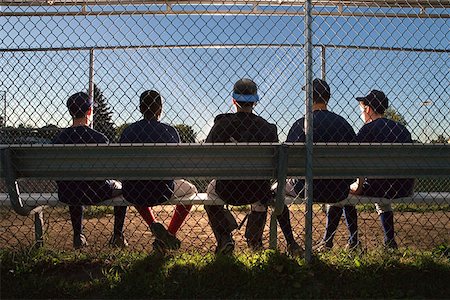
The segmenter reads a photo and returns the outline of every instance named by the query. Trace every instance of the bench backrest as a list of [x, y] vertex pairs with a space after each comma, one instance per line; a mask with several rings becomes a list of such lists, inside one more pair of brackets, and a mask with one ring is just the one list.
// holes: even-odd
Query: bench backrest
[[[377, 178], [399, 178], [450, 177], [450, 144], [329, 144], [314, 144], [313, 151], [313, 176], [324, 178], [349, 178], [363, 176]], [[294, 144], [288, 144], [288, 161], [287, 176], [304, 176], [305, 172], [305, 160], [306, 150], [304, 145]]]
[[164, 144], [148, 145], [53, 145], [19, 147], [13, 146], [2, 150], [2, 177], [6, 176], [7, 167], [9, 162], [17, 178], [34, 178], [58, 180], [103, 179], [107, 178], [116, 179], [164, 179], [194, 177], [199, 178], [211, 178], [266, 179], [274, 178], [276, 170], [277, 145], [264, 144], [258, 145], [234, 145]]
[[[60, 180], [125, 179], [215, 178], [226, 179], [274, 179], [281, 183], [277, 191], [277, 203], [284, 203], [284, 182], [287, 177], [304, 177], [306, 169], [306, 148], [304, 144], [173, 144], [123, 145], [32, 145], [28, 146], [20, 145], [0, 147], [1, 155], [0, 176], [5, 179], [12, 205], [18, 214], [27, 215], [32, 208], [27, 208], [22, 202], [17, 182], [19, 178]], [[354, 178], [361, 176], [392, 178], [450, 177], [450, 145], [444, 144], [429, 145], [417, 144], [400, 145], [396, 144], [315, 144], [313, 150], [313, 178]]]

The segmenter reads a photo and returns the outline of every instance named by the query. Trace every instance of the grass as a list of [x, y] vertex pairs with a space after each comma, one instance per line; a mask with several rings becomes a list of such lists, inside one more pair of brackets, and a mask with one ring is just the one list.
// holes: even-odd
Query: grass
[[269, 250], [259, 253], [244, 253], [231, 257], [215, 257], [211, 254], [203, 255], [192, 253], [175, 254], [164, 257], [142, 253], [121, 251], [111, 253], [90, 255], [71, 251], [65, 252], [42, 249], [25, 252], [17, 252], [1, 251], [1, 298], [382, 298], [447, 298], [450, 293], [450, 257], [448, 245], [441, 245], [432, 251], [423, 253], [406, 250], [396, 253], [373, 252], [362, 255], [352, 255], [344, 251], [317, 256], [309, 266], [302, 259], [293, 259], [274, 251]]
[[84, 216], [87, 218], [96, 218], [103, 217], [109, 214], [111, 215], [114, 214], [114, 207], [112, 206], [86, 206], [84, 212]]
[[[442, 212], [442, 211], [446, 212], [450, 211], [450, 204], [444, 204], [438, 205], [434, 204], [406, 204], [402, 203], [396, 204], [392, 204], [394, 212], [413, 212], [417, 213], [436, 212]], [[356, 206], [358, 212], [375, 212], [375, 204], [360, 204]]]

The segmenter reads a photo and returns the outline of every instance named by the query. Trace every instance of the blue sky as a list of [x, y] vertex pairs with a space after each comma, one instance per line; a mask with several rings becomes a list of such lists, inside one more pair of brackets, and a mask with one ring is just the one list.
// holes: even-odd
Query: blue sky
[[[281, 44], [298, 45], [304, 43], [304, 19], [299, 16], [262, 16], [142, 15], [122, 16], [35, 17], [0, 17], [1, 49], [27, 48], [156, 45], [230, 45], [225, 48], [185, 48], [101, 50], [95, 52], [95, 81], [104, 93], [113, 112], [113, 118], [117, 125], [138, 120], [137, 104], [139, 94], [146, 89], [158, 89], [165, 99], [163, 121], [172, 124], [185, 123], [194, 127], [202, 139], [208, 132], [216, 114], [232, 111], [230, 94], [235, 81], [242, 77], [250, 77], [258, 83], [262, 99], [255, 112], [277, 124], [281, 141], [285, 138], [289, 128], [304, 112], [304, 93], [300, 90], [304, 83], [304, 52], [302, 47], [234, 47], [235, 44]], [[392, 105], [405, 117], [414, 136], [445, 134], [450, 136], [449, 110], [450, 96], [450, 52], [439, 53], [346, 49], [329, 47], [326, 52], [327, 66], [327, 79], [332, 89], [330, 109], [347, 117], [357, 131], [362, 124], [354, 97], [365, 95], [372, 89], [381, 89], [388, 95]], [[67, 126], [69, 122], [64, 103], [68, 96], [76, 91], [88, 89], [89, 51], [33, 52], [9, 52], [1, 51], [0, 90], [6, 90], [8, 103], [7, 111], [8, 125], [27, 124], [41, 126], [48, 124]], [[450, 50], [450, 19], [369, 18], [365, 17], [316, 17], [313, 24], [314, 44], [441, 49]], [[320, 48], [314, 49], [314, 75], [320, 77]], [[426, 100], [433, 100], [433, 105], [425, 108], [419, 104]]]

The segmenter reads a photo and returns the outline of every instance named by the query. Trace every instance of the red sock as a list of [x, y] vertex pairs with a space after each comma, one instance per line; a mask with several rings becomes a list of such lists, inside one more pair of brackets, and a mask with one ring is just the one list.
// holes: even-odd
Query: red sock
[[176, 235], [177, 232], [181, 226], [183, 222], [187, 216], [192, 206], [193, 205], [187, 205], [177, 204], [174, 213], [169, 225], [168, 230], [171, 234]]
[[136, 209], [142, 217], [146, 223], [150, 226], [156, 220], [153, 214], [151, 207], [141, 206], [135, 206]]

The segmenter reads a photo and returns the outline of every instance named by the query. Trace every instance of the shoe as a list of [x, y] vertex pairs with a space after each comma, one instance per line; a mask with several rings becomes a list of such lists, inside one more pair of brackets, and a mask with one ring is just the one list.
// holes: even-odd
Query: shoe
[[164, 225], [158, 222], [155, 222], [150, 225], [150, 229], [154, 236], [155, 236], [155, 240], [159, 240], [158, 244], [159, 243], [162, 243], [162, 247], [169, 250], [176, 250], [180, 248], [181, 246], [181, 241], [175, 237], [175, 236], [168, 232]]
[[167, 249], [166, 248], [164, 244], [161, 240], [155, 239], [152, 244], [153, 248], [154, 251], [159, 254], [165, 254]]
[[75, 249], [79, 249], [83, 247], [88, 246], [87, 240], [84, 234], [80, 234], [78, 235], [74, 235], [73, 242], [73, 246]]
[[262, 251], [263, 249], [263, 245], [262, 241], [255, 241], [247, 240], [247, 244], [250, 250], [253, 251]]
[[125, 248], [129, 246], [129, 245], [123, 234], [113, 234], [113, 235], [109, 241], [109, 245], [113, 247], [120, 248]]
[[350, 252], [358, 252], [362, 253], [366, 251], [365, 250], [363, 247], [361, 242], [359, 241], [355, 243], [347, 243], [345, 250], [349, 251]]
[[332, 247], [332, 245], [327, 244], [327, 242], [323, 240], [317, 244], [312, 247], [312, 251], [318, 253], [323, 253], [331, 251]]
[[216, 248], [215, 253], [217, 255], [232, 255], [232, 254], [234, 250], [235, 244], [231, 234], [227, 234], [229, 235], [224, 235], [219, 239], [218, 244]]
[[386, 241], [384, 247], [388, 250], [398, 250], [398, 245], [394, 239]]
[[303, 257], [304, 255], [304, 249], [295, 241], [287, 245], [287, 254], [292, 257]]

